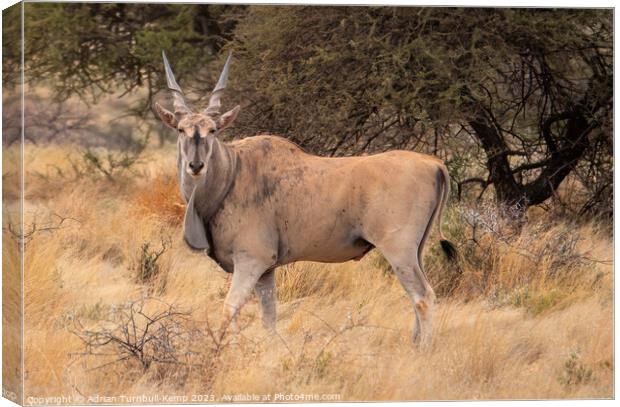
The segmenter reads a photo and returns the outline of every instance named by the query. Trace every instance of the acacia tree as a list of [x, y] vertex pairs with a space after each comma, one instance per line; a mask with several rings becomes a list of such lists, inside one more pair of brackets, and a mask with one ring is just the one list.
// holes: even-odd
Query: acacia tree
[[[507, 24], [510, 18], [498, 18], [495, 30], [484, 30], [487, 34], [476, 41], [484, 46], [510, 50], [500, 61], [496, 59], [488, 65], [493, 75], [493, 81], [482, 80], [476, 84], [465, 84], [462, 89], [463, 105], [469, 112], [467, 122], [486, 154], [487, 179], [479, 180], [484, 186], [493, 184], [499, 201], [523, 206], [540, 204], [552, 196], [566, 176], [576, 169], [581, 159], [600, 148], [602, 144], [611, 143], [611, 128], [607, 127], [611, 119], [613, 82], [611, 21], [602, 13], [585, 13], [568, 11], [535, 13], [537, 18], [533, 18], [530, 13], [510, 12], [509, 16], [517, 15], [516, 24]], [[544, 29], [535, 30], [539, 23]], [[467, 57], [461, 62], [468, 63]]]
[[[123, 114], [145, 118], [150, 114], [153, 100], [159, 91], [166, 88], [162, 74], [161, 53], [163, 48], [174, 59], [177, 76], [183, 79], [189, 72], [199, 82], [212, 80], [213, 70], [203, 69], [218, 59], [220, 49], [229, 39], [236, 19], [226, 17], [227, 12], [233, 14], [245, 6], [172, 4], [84, 3], [26, 3], [24, 11], [24, 44], [25, 80], [31, 90], [42, 86], [51, 91], [54, 100], [45, 100], [53, 109], [64, 109], [62, 105], [68, 98], [78, 96], [84, 104], [98, 103], [100, 96], [114, 93], [121, 98], [132, 93], [145, 97], [131, 97], [135, 102]], [[3, 32], [3, 82], [7, 89], [20, 82], [21, 44], [21, 5], [3, 10], [4, 21]], [[47, 120], [43, 116], [27, 107], [26, 133], [40, 135], [33, 123]], [[7, 117], [6, 123], [19, 121], [19, 116]], [[164, 132], [160, 132], [160, 143], [164, 142]], [[8, 99], [4, 106], [11, 108]], [[17, 138], [15, 133], [8, 141]], [[18, 102], [13, 109], [20, 109]]]
[[[473, 9], [429, 8], [376, 8], [254, 7], [235, 29], [235, 48], [243, 66], [241, 75], [246, 83], [243, 92], [252, 98], [244, 124], [248, 133], [268, 129], [280, 131], [310, 150], [331, 154], [350, 154], [396, 147], [422, 149], [451, 158], [478, 146], [481, 150], [486, 174], [461, 180], [460, 185], [476, 182], [484, 186], [493, 185], [498, 201], [524, 207], [541, 203], [552, 196], [562, 181], [581, 165], [589, 171], [589, 181], [611, 182], [612, 31], [610, 10]], [[605, 194], [610, 203], [610, 188]]]
[[[161, 74], [161, 50], [166, 50], [175, 61], [175, 68], [180, 78], [189, 72], [200, 77], [203, 73], [202, 67], [216, 60], [220, 49], [230, 38], [230, 33], [235, 24], [235, 20], [224, 15], [244, 7], [216, 5], [100, 3], [26, 3], [24, 14], [25, 49], [24, 53], [26, 82], [30, 85], [43, 84], [52, 90], [56, 99], [63, 100], [70, 96], [79, 95], [84, 100], [95, 101], [98, 95], [120, 91], [125, 94], [139, 90], [146, 90], [148, 94], [145, 101], [135, 113], [142, 114], [148, 111], [153, 94], [165, 84]], [[19, 33], [20, 9], [13, 7], [5, 12], [5, 19], [10, 18], [12, 30], [5, 31], [5, 44], [20, 44]], [[13, 47], [2, 62], [8, 67], [19, 63], [21, 56], [18, 48]], [[6, 81], [15, 81], [20, 78], [14, 75], [2, 77]]]

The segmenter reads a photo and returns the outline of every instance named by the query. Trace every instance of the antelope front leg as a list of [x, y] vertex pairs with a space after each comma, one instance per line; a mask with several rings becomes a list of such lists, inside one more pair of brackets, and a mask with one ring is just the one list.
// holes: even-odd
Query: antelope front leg
[[276, 297], [275, 274], [274, 270], [272, 269], [266, 272], [259, 278], [255, 287], [255, 291], [259, 301], [263, 326], [270, 331], [274, 331], [276, 326]]
[[244, 258], [235, 262], [233, 276], [230, 288], [224, 303], [224, 316], [223, 327], [225, 328], [232, 323], [234, 329], [236, 323], [236, 316], [240, 310], [249, 298], [259, 279], [268, 267], [264, 262], [254, 259]]

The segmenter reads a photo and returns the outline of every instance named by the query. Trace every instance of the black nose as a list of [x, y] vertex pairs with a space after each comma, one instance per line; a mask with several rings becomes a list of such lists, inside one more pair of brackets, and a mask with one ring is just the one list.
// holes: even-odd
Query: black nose
[[194, 174], [198, 174], [204, 166], [204, 163], [200, 161], [191, 161], [189, 164], [190, 169], [192, 170]]

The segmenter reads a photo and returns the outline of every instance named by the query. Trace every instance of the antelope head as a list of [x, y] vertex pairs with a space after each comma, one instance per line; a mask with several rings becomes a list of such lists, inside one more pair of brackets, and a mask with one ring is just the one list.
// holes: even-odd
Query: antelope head
[[207, 107], [198, 113], [192, 112], [186, 104], [184, 99], [182, 90], [176, 81], [172, 70], [164, 52], [162, 52], [168, 88], [173, 92], [173, 112], [168, 111], [155, 102], [155, 109], [161, 121], [167, 126], [177, 131], [178, 135], [178, 143], [180, 168], [193, 178], [197, 178], [206, 174], [210, 157], [213, 150], [213, 144], [219, 132], [232, 124], [240, 109], [239, 105], [226, 113], [220, 114], [221, 102], [221, 96], [226, 86], [232, 54], [229, 54], [218, 81], [213, 90]]

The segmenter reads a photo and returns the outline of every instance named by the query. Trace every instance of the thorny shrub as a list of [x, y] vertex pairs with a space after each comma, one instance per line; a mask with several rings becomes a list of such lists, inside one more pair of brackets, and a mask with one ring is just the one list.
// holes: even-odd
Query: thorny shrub
[[96, 149], [87, 148], [82, 155], [83, 168], [82, 173], [92, 176], [103, 176], [109, 181], [115, 182], [121, 176], [128, 172], [134, 175], [138, 175], [134, 170], [134, 166], [141, 162], [143, 153], [149, 140], [146, 138], [141, 140], [136, 140], [133, 146], [129, 149], [117, 152], [107, 151], [103, 152]]
[[207, 320], [205, 326], [199, 326], [192, 316], [191, 310], [182, 310], [173, 304], [169, 304], [153, 297], [144, 297], [119, 306], [107, 307], [97, 320], [87, 325], [79, 318], [73, 319], [73, 327], [69, 330], [82, 341], [83, 347], [80, 351], [74, 352], [72, 356], [85, 362], [89, 370], [95, 370], [122, 363], [128, 374], [139, 376], [148, 371], [155, 379], [163, 380], [172, 376], [179, 380], [187, 377], [190, 371], [197, 370], [207, 375], [204, 379], [207, 384], [212, 380], [219, 364], [222, 351], [231, 345], [231, 337], [226, 329], [219, 331], [213, 330]]

